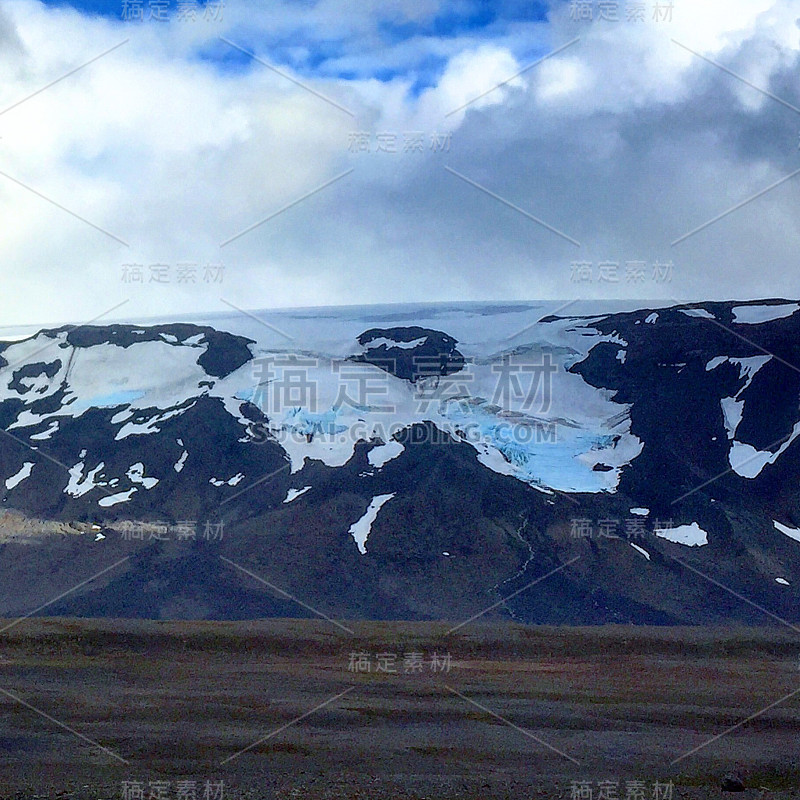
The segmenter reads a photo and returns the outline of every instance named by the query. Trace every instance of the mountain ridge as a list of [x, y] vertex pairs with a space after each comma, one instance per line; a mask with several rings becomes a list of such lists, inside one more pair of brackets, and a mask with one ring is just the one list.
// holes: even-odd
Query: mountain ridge
[[25, 339], [0, 344], [0, 458], [4, 508], [32, 519], [74, 521], [82, 532], [0, 537], [0, 615], [24, 614], [103, 570], [110, 569], [46, 608], [48, 614], [223, 619], [322, 613], [336, 618], [465, 618], [482, 613], [529, 623], [603, 623], [698, 624], [797, 620], [800, 505], [795, 487], [800, 469], [800, 303], [781, 301], [717, 301], [606, 314], [537, 317], [528, 304], [399, 309], [378, 325], [373, 313], [324, 311], [325, 325], [306, 313], [290, 334], [268, 321], [223, 330], [182, 322], [148, 327], [128, 324], [49, 328]]

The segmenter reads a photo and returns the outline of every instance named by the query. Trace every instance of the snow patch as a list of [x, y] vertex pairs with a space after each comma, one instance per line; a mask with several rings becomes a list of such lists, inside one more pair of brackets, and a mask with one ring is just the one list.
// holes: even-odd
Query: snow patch
[[800, 434], [800, 421], [794, 427], [789, 437], [774, 454], [768, 451], [758, 451], [751, 445], [734, 440], [729, 455], [729, 461], [733, 470], [742, 477], [751, 478], [757, 477], [767, 464], [774, 464], [779, 457], [794, 441]]
[[59, 420], [52, 420], [46, 430], [30, 436], [30, 439], [38, 441], [50, 439], [55, 432], [59, 429]]
[[365, 342], [364, 347], [368, 349], [374, 349], [385, 345], [388, 348], [409, 349], [413, 349], [423, 344], [427, 341], [428, 335], [409, 341], [397, 341], [384, 337], [377, 337]]
[[173, 466], [174, 471], [180, 473], [184, 466], [189, 453], [184, 449], [179, 459]]
[[[102, 484], [94, 480], [104, 466], [104, 462], [100, 462], [94, 469], [90, 471], [84, 476], [83, 471], [85, 467], [84, 461], [80, 461], [74, 465], [69, 470], [69, 481], [63, 492], [75, 498], [81, 497], [97, 486]], [[81, 454], [81, 458], [85, 457], [86, 451], [82, 449]]]
[[26, 461], [18, 472], [6, 479], [5, 484], [7, 490], [11, 490], [24, 480], [29, 477], [35, 462], [30, 462]]
[[707, 363], [705, 369], [706, 371], [710, 371], [714, 369], [727, 361], [728, 356], [717, 356]]
[[648, 561], [651, 560], [650, 554], [643, 548], [639, 546], [632, 542], [629, 544], [636, 550], [640, 553], [645, 556]]
[[797, 303], [791, 303], [789, 304], [763, 305], [755, 305], [737, 306], [732, 309], [733, 319], [733, 323], [746, 324], [757, 324], [787, 317], [793, 315], [800, 307]]
[[404, 446], [395, 440], [393, 440], [385, 444], [374, 447], [368, 454], [368, 460], [371, 465], [377, 468], [383, 467], [386, 463], [400, 455], [404, 450]]
[[680, 312], [690, 317], [698, 318], [715, 319], [714, 315], [705, 309], [697, 307], [698, 308], [684, 308], [678, 309]]
[[137, 462], [129, 467], [126, 473], [126, 475], [132, 483], [140, 484], [147, 490], [151, 489], [159, 483], [159, 479], [152, 477], [145, 477], [144, 473], [145, 469], [143, 462]]
[[366, 543], [371, 531], [371, 527], [377, 517], [379, 511], [384, 504], [395, 496], [395, 493], [374, 496], [364, 515], [356, 522], [351, 525], [349, 531], [356, 543], [361, 554], [366, 554]]
[[209, 483], [217, 487], [225, 485], [234, 486], [238, 484], [245, 476], [243, 473], [238, 473], [227, 480], [219, 479], [214, 477], [210, 478]]
[[733, 357], [728, 358], [730, 362], [739, 366], [740, 370], [740, 378], [746, 379], [746, 383], [741, 391], [749, 386], [754, 376], [765, 364], [771, 360], [772, 355], [762, 355], [760, 356], [745, 357], [741, 358]]
[[706, 372], [715, 369], [723, 363], [729, 362], [738, 366], [740, 379], [744, 380], [744, 384], [733, 397], [720, 398], [720, 404], [723, 416], [723, 422], [729, 440], [735, 439], [735, 435], [743, 416], [744, 408], [744, 400], [739, 399], [741, 394], [748, 388], [757, 372], [767, 363], [771, 360], [772, 356], [766, 355], [741, 358], [731, 357], [718, 357], [709, 362], [706, 366]]
[[286, 498], [281, 502], [285, 503], [289, 503], [291, 502], [312, 488], [309, 484], [301, 489], [290, 488], [287, 493]]
[[708, 544], [707, 532], [700, 528], [698, 524], [695, 522], [690, 525], [683, 525], [671, 528], [660, 528], [653, 530], [656, 536], [672, 542], [689, 546], [702, 546]]
[[[115, 440], [119, 441], [132, 435], [146, 435], [154, 433], [158, 433], [162, 430], [156, 425], [169, 419], [183, 414], [195, 405], [196, 401], [184, 406], [170, 409], [143, 421], [126, 423], [115, 435]], [[113, 417], [111, 421], [116, 424], [123, 421], [131, 416], [133, 412], [129, 409], [126, 409]]]
[[791, 528], [777, 521], [773, 520], [774, 527], [780, 532], [793, 539], [796, 541], [800, 542], [800, 529]]
[[129, 501], [133, 494], [139, 490], [135, 487], [133, 487], [125, 491], [101, 498], [98, 502], [99, 505], [103, 507], [109, 507], [120, 503]]
[[744, 405], [744, 400], [738, 400], [734, 397], [721, 398], [720, 403], [723, 415], [723, 423], [727, 433], [729, 440], [733, 440], [737, 429], [743, 417]]

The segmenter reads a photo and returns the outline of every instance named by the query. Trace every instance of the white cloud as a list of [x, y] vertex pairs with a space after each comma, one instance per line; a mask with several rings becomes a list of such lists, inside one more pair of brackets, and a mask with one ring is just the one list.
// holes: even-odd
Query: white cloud
[[[428, 124], [442, 124], [443, 120], [452, 119], [448, 126], [453, 127], [461, 121], [468, 110], [476, 110], [500, 104], [516, 89], [525, 88], [523, 77], [514, 77], [520, 70], [520, 66], [508, 50], [490, 45], [485, 45], [477, 49], [460, 53], [452, 58], [437, 85], [423, 93], [419, 103], [421, 115]], [[468, 109], [461, 108], [468, 105]]]
[[[4, 278], [3, 316], [9, 323], [88, 319], [128, 297], [127, 314], [143, 315], [220, 308], [220, 295], [248, 307], [342, 302], [559, 296], [666, 292], [699, 298], [734, 291], [739, 295], [800, 294], [793, 258], [800, 241], [796, 212], [798, 188], [788, 184], [674, 249], [669, 242], [796, 168], [797, 115], [670, 41], [674, 39], [799, 105], [790, 80], [800, 46], [798, 0], [748, 0], [676, 5], [672, 23], [574, 23], [565, 4], [552, 12], [550, 24], [513, 23], [489, 41], [472, 32], [441, 38], [420, 35], [384, 45], [379, 32], [381, 22], [428, 21], [440, 4], [403, 1], [367, 4], [358, 15], [342, 16], [340, 2], [234, 7], [224, 23], [126, 24], [18, 0], [0, 15], [0, 111], [127, 37], [129, 43], [1, 116], [1, 170], [130, 244], [129, 249], [0, 175], [0, 249]], [[249, 48], [263, 30], [292, 42], [293, 56], [302, 59], [325, 43], [337, 42], [320, 73], [353, 70], [354, 79], [284, 72], [354, 113], [350, 115], [257, 62], [230, 69], [197, 53], [211, 50], [247, 61], [216, 38], [220, 34]], [[569, 263], [576, 260], [674, 259], [677, 281], [670, 286], [571, 285]], [[350, 153], [348, 137], [357, 132], [395, 134], [401, 151], [405, 131], [424, 132], [424, 153]], [[443, 170], [446, 164], [582, 242], [580, 250]], [[123, 263], [170, 264], [169, 285], [123, 283]], [[220, 250], [219, 244], [351, 168], [354, 172]], [[581, 41], [451, 115], [447, 115], [577, 35]], [[412, 89], [425, 58], [445, 60], [433, 86]], [[202, 283], [202, 264], [221, 261], [227, 267], [223, 285]], [[176, 284], [177, 262], [200, 263], [196, 285]], [[429, 152], [430, 133], [452, 133], [449, 153]], [[391, 81], [369, 77], [382, 64], [398, 73]], [[519, 49], [525, 41], [536, 43], [534, 55]], [[767, 260], [771, 271], [753, 269]]]

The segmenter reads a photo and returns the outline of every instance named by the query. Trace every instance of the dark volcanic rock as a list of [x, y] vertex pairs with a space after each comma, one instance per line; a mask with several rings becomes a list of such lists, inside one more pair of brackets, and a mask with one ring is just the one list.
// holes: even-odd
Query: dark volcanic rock
[[72, 347], [87, 348], [103, 344], [112, 344], [122, 348], [148, 341], [166, 342], [174, 346], [182, 346], [187, 339], [198, 337], [198, 344], [208, 344], [197, 360], [208, 374], [220, 378], [229, 375], [252, 358], [248, 344], [254, 344], [251, 340], [209, 327], [183, 323], [143, 327], [121, 324], [105, 326], [87, 325], [46, 330], [43, 334], [54, 338], [60, 332], [67, 331], [66, 343]]
[[375, 328], [366, 331], [358, 336], [358, 342], [365, 347], [365, 353], [350, 357], [354, 361], [373, 364], [395, 376], [412, 382], [424, 377], [449, 375], [464, 368], [464, 357], [456, 348], [457, 341], [446, 333], [416, 326], [409, 327]]
[[[775, 618], [798, 619], [798, 543], [774, 528], [772, 520], [800, 529], [800, 441], [785, 446], [800, 418], [800, 314], [748, 326], [733, 321], [732, 303], [706, 303], [703, 308], [716, 319], [686, 315], [687, 308], [648, 310], [573, 320], [588, 346], [569, 361], [572, 371], [619, 403], [617, 417], [643, 444], [641, 452], [622, 466], [616, 491], [564, 492], [502, 473], [527, 452], [494, 450], [468, 438], [460, 418], [449, 428], [426, 419], [388, 430], [389, 460], [371, 454], [386, 441], [373, 431], [339, 467], [318, 460], [342, 445], [340, 440], [318, 441], [308, 428], [330, 426], [327, 410], [304, 421], [302, 451], [276, 439], [274, 420], [254, 403], [246, 368], [221, 388], [219, 380], [251, 361], [251, 340], [198, 325], [94, 326], [50, 331], [30, 364], [8, 355], [0, 409], [1, 502], [30, 517], [97, 524], [106, 539], [77, 533], [20, 540], [0, 522], [0, 615], [21, 614], [129, 555], [119, 568], [65, 596], [45, 613], [222, 619], [310, 614], [310, 606], [336, 618], [466, 619], [484, 612], [528, 623], [763, 624]], [[464, 370], [465, 358], [447, 332], [414, 326], [370, 328], [357, 338], [365, 353], [349, 357], [411, 382]], [[124, 539], [125, 523], [225, 525], [217, 540]], [[656, 535], [656, 519], [703, 528], [708, 544], [690, 546]], [[730, 468], [733, 440], [775, 461], [748, 476]], [[467, 408], [487, 431], [494, 420], [517, 424], [521, 415], [478, 401]], [[360, 551], [352, 531], [379, 497], [385, 500]], [[613, 447], [585, 468], [591, 478], [616, 477]], [[582, 520], [597, 532], [601, 520], [612, 525], [603, 535], [576, 536]], [[154, 353], [154, 365], [139, 363], [130, 349], [145, 341], [161, 345], [141, 348], [143, 360]], [[546, 461], [560, 442], [548, 440], [531, 457]], [[614, 445], [626, 436], [616, 423], [603, 428]], [[641, 527], [634, 533], [624, 527], [635, 509]], [[109, 375], [95, 381], [95, 364], [108, 365]], [[188, 377], [157, 363], [186, 365]], [[722, 413], [735, 400], [741, 419]], [[97, 362], [79, 351], [99, 347]], [[410, 394], [425, 385], [393, 387]]]
[[720, 785], [721, 791], [732, 792], [740, 792], [745, 791], [745, 785], [743, 779], [738, 773], [733, 772], [725, 775], [722, 779]]

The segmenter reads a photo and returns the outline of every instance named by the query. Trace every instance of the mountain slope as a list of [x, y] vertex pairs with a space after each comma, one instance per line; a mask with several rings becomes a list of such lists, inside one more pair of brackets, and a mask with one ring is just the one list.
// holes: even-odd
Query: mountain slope
[[0, 520], [0, 615], [26, 614], [66, 592], [37, 613], [148, 617], [235, 618], [324, 614], [333, 618], [467, 618], [483, 612], [527, 622], [573, 623], [632, 622], [664, 624], [797, 619], [800, 506], [796, 487], [800, 473], [800, 317], [797, 303], [778, 301], [712, 303], [567, 317], [543, 316], [535, 305], [397, 307], [366, 311], [328, 309], [273, 313], [263, 326], [240, 320], [52, 328], [27, 339], [0, 343], [0, 487], [7, 512]]

